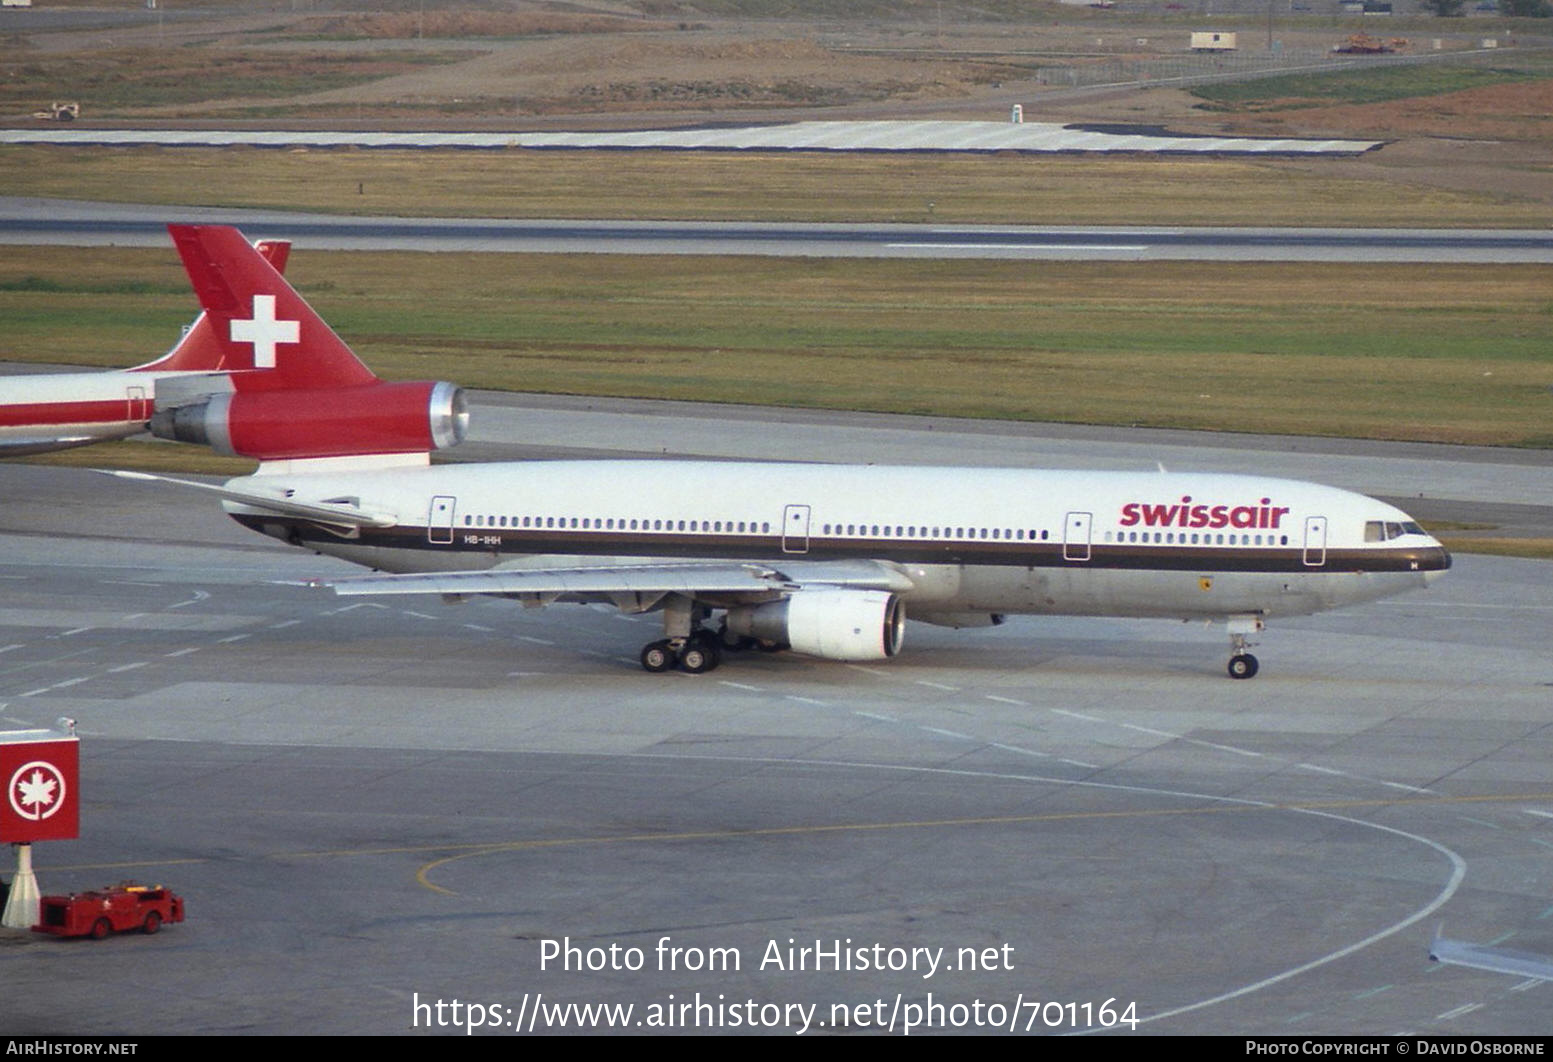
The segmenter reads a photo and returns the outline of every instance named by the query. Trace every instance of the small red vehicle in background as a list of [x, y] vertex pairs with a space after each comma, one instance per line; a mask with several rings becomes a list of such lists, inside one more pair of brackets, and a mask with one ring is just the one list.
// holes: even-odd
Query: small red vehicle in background
[[40, 919], [33, 931], [65, 937], [89, 936], [95, 939], [103, 939], [115, 932], [140, 930], [148, 934], [156, 933], [162, 925], [184, 921], [184, 904], [182, 898], [162, 886], [146, 886], [124, 883], [97, 891], [90, 891], [62, 896], [43, 896], [40, 901]]

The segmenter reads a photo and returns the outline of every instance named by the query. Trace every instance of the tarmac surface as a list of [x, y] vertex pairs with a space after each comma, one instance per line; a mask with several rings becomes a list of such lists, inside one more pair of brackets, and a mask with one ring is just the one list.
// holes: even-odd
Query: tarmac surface
[[[341, 566], [246, 533], [205, 499], [76, 470], [0, 463], [0, 718], [18, 728], [75, 717], [83, 738], [83, 838], [36, 846], [43, 891], [82, 890], [126, 878], [166, 883], [188, 899], [186, 924], [97, 942], [0, 935], [1, 1033], [458, 1033], [454, 1020], [492, 1022], [482, 1032], [681, 1028], [815, 1034], [850, 1029], [1067, 1032], [1119, 1015], [1148, 1033], [1463, 1035], [1553, 1033], [1553, 985], [1428, 961], [1433, 935], [1553, 956], [1553, 564], [1470, 556], [1427, 592], [1271, 626], [1261, 638], [1262, 675], [1246, 683], [1223, 678], [1223, 629], [1150, 621], [1015, 618], [999, 629], [959, 632], [913, 625], [899, 659], [862, 667], [781, 654], [737, 655], [709, 676], [644, 675], [634, 657], [658, 625], [583, 606], [528, 610], [503, 601], [355, 604], [289, 582]], [[1170, 466], [1323, 473], [1386, 494], [1423, 484], [1452, 505], [1545, 505], [1546, 464], [1499, 451], [1275, 440], [1022, 426], [521, 397], [476, 407], [475, 457], [566, 452], [774, 456], [803, 444], [834, 458], [1128, 466], [1161, 452]], [[569, 1004], [633, 1008], [582, 1014]]]
[[0, 195], [0, 245], [168, 247], [167, 222], [235, 225], [250, 238], [291, 239], [299, 248], [489, 253], [701, 254], [858, 258], [993, 259], [1132, 261], [1276, 261], [1553, 263], [1553, 231], [1522, 229], [1405, 229], [1148, 226], [979, 225], [494, 219], [343, 216], [260, 209], [158, 206]]

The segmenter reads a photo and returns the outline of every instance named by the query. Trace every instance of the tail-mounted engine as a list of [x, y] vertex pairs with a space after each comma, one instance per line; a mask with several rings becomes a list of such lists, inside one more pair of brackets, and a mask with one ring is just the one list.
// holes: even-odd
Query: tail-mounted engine
[[462, 390], [449, 382], [414, 382], [380, 382], [354, 387], [308, 390], [241, 391], [214, 395], [198, 402], [157, 411], [148, 425], [153, 435], [163, 439], [207, 445], [220, 454], [274, 460], [429, 452], [459, 444], [467, 433], [468, 411]]
[[901, 646], [906, 613], [899, 596], [881, 591], [840, 590], [804, 590], [776, 602], [730, 609], [727, 614], [727, 629], [733, 633], [788, 647], [801, 653], [837, 660], [875, 660], [894, 656]]

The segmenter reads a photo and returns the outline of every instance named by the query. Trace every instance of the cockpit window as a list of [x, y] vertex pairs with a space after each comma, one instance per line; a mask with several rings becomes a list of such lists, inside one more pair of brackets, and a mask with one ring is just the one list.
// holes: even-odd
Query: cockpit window
[[1369, 521], [1365, 523], [1364, 542], [1378, 542], [1389, 541], [1409, 534], [1418, 535], [1426, 534], [1416, 522], [1409, 521], [1403, 522]]

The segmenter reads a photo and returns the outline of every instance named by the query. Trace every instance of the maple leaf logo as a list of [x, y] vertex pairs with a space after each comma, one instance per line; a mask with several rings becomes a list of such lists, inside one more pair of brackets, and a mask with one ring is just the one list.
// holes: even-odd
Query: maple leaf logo
[[8, 795], [10, 805], [16, 813], [25, 819], [40, 821], [50, 817], [64, 805], [65, 779], [57, 767], [46, 761], [38, 760], [23, 765], [11, 776]]
[[18, 785], [20, 803], [24, 805], [33, 805], [36, 811], [52, 803], [54, 799], [54, 792], [58, 785], [57, 781], [51, 778], [45, 778], [41, 770], [35, 769], [29, 779], [23, 778]]

